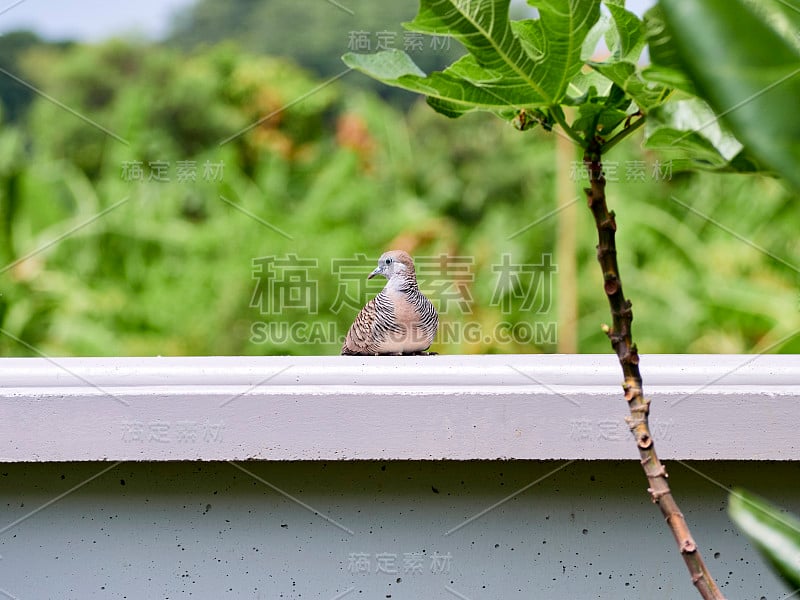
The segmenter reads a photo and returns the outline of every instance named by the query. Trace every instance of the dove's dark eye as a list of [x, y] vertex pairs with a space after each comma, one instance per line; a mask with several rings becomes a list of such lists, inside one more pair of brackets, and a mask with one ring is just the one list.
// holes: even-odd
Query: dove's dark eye
[[391, 264], [392, 260], [391, 258], [386, 258], [385, 260], [385, 264], [387, 265]]

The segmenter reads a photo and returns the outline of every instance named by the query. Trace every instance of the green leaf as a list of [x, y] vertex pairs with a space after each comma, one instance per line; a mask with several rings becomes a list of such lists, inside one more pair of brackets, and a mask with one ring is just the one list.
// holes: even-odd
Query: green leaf
[[650, 57], [652, 65], [642, 71], [643, 77], [650, 81], [664, 84], [670, 87], [684, 91], [693, 95], [696, 93], [695, 87], [686, 73], [682, 62], [674, 46], [672, 36], [667, 27], [661, 7], [657, 5], [644, 13], [644, 28]]
[[430, 104], [438, 111], [452, 117], [474, 110], [488, 110], [506, 117], [515, 111], [545, 107], [562, 103], [570, 82], [582, 68], [581, 51], [584, 39], [599, 17], [599, 0], [538, 0], [530, 2], [539, 10], [539, 19], [511, 22], [508, 17], [510, 0], [421, 0], [418, 16], [404, 27], [415, 32], [454, 37], [470, 53], [443, 71], [425, 76], [404, 52], [387, 51], [372, 55], [346, 54], [343, 59], [347, 65], [388, 84], [427, 95]]
[[683, 64], [674, 46], [672, 36], [667, 26], [662, 8], [658, 3], [644, 13], [643, 20], [650, 59], [654, 64], [675, 69], [681, 69]]
[[584, 132], [588, 138], [596, 134], [603, 134], [607, 135], [611, 132], [625, 120], [628, 115], [623, 111], [592, 103], [586, 103], [579, 107], [577, 116], [575, 120], [571, 125], [573, 129]]
[[403, 77], [408, 76], [424, 78], [425, 74], [404, 51], [393, 50], [386, 50], [373, 55], [350, 53], [345, 55], [344, 62], [349, 66], [356, 69], [363, 70], [371, 66], [381, 74], [381, 79], [393, 81], [398, 81]]
[[590, 60], [594, 57], [599, 41], [608, 35], [613, 26], [613, 22], [610, 16], [601, 13], [600, 18], [589, 31], [583, 41], [581, 52], [581, 58], [584, 62]]
[[695, 98], [672, 101], [656, 108], [651, 111], [645, 124], [645, 147], [659, 150], [665, 155], [672, 158], [691, 158], [685, 165], [698, 168], [730, 170], [732, 161], [742, 152], [743, 146], [734, 136], [719, 123], [714, 113], [702, 100]]
[[800, 7], [795, 0], [793, 7], [789, 0], [745, 0], [746, 5], [751, 9], [790, 45], [800, 51], [800, 15]]
[[729, 515], [736, 524], [756, 545], [792, 589], [800, 588], [800, 520], [762, 499], [743, 490], [734, 490], [729, 497]]
[[663, 85], [643, 80], [634, 63], [622, 61], [623, 62], [590, 63], [591, 67], [599, 72], [625, 91], [641, 110], [646, 113], [652, 108], [662, 103], [668, 92]]
[[[644, 80], [637, 67], [637, 62], [645, 43], [645, 32], [643, 23], [637, 16], [624, 8], [624, 2], [620, 0], [604, 0], [614, 26], [606, 28], [606, 42], [611, 52], [611, 56], [601, 63], [587, 60], [587, 64], [626, 93], [644, 113], [663, 102], [669, 91], [664, 85]], [[587, 40], [597, 35], [598, 28], [604, 23], [605, 17], [602, 17], [595, 28], [591, 31]], [[574, 87], [581, 87], [580, 77], [573, 81]], [[584, 57], [588, 53], [584, 47]]]
[[612, 55], [612, 61], [626, 60], [636, 62], [638, 59], [645, 44], [644, 28], [641, 20], [633, 13], [625, 9], [623, 5], [609, 2], [605, 2], [606, 6], [609, 11], [614, 22], [616, 35], [610, 40], [607, 36], [607, 42]]
[[456, 117], [475, 110], [485, 110], [500, 114], [511, 109], [534, 108], [548, 105], [543, 98], [521, 81], [509, 81], [503, 78], [481, 79], [489, 76], [485, 70], [478, 66], [471, 55], [464, 56], [443, 72], [434, 72], [427, 77], [405, 52], [394, 49], [372, 54], [361, 54], [349, 53], [342, 57], [347, 65], [387, 84], [425, 95], [433, 108], [449, 117]]
[[642, 79], [654, 83], [661, 84], [667, 88], [680, 90], [692, 95], [696, 93], [694, 86], [682, 70], [656, 65], [650, 65], [642, 70], [641, 75]]
[[800, 51], [771, 26], [765, 17], [740, 0], [706, 0], [702, 2], [687, 2], [680, 0], [661, 0], [661, 5], [677, 56], [697, 88], [699, 94], [753, 154], [800, 189], [800, 120], [797, 109], [800, 92]]
[[565, 98], [565, 104], [577, 106], [596, 96], [607, 96], [610, 92], [613, 82], [594, 69], [587, 72], [581, 72], [577, 74], [570, 84], [569, 91], [576, 96]]

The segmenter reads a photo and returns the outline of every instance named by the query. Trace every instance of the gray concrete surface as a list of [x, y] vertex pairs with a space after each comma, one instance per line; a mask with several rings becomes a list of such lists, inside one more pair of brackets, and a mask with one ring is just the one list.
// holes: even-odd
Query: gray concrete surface
[[[108, 599], [177, 598], [465, 600], [606, 598], [621, 599], [698, 598], [659, 511], [650, 503], [639, 465], [634, 461], [339, 462], [250, 462], [233, 464], [224, 462], [18, 463], [0, 465], [0, 599]], [[727, 486], [744, 486], [800, 513], [800, 464], [793, 462], [687, 462], [702, 475], [673, 460], [668, 466], [676, 494], [711, 569], [729, 598], [779, 600], [790, 595], [726, 516]]]

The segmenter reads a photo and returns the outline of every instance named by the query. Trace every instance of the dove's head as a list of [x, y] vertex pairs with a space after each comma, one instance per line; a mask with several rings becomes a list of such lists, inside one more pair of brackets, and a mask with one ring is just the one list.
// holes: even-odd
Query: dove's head
[[378, 267], [372, 271], [368, 277], [370, 279], [380, 274], [390, 280], [396, 276], [401, 276], [406, 277], [415, 275], [414, 265], [413, 260], [409, 254], [401, 250], [393, 250], [383, 253], [378, 262]]

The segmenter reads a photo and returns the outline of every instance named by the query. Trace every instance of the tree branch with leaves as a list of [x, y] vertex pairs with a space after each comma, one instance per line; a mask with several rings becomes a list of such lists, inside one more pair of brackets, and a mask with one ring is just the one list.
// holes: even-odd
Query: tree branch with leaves
[[[792, 160], [798, 165], [800, 132], [770, 126], [766, 128], [778, 143], [768, 144], [753, 125], [756, 111], [789, 109], [799, 96], [797, 79], [791, 81], [791, 60], [799, 50], [786, 45], [770, 56], [753, 46], [775, 36], [773, 24], [791, 18], [770, 3], [756, 16], [743, 0], [663, 0], [641, 19], [624, 7], [624, 0], [601, 0], [528, 0], [538, 13], [537, 18], [510, 20], [508, 0], [421, 0], [416, 19], [403, 25], [412, 32], [455, 38], [468, 52], [441, 72], [424, 73], [405, 52], [393, 49], [373, 54], [346, 54], [344, 63], [384, 83], [422, 94], [433, 109], [451, 118], [478, 110], [493, 113], [523, 131], [539, 126], [566, 136], [582, 150], [589, 186], [585, 191], [598, 234], [597, 255], [611, 312], [611, 325], [603, 326], [622, 367], [624, 394], [629, 406], [628, 423], [636, 442], [653, 502], [659, 506], [675, 538], [696, 589], [706, 600], [723, 597], [707, 568], [669, 486], [665, 468], [659, 460], [648, 422], [650, 405], [643, 392], [638, 353], [632, 338], [632, 304], [624, 295], [617, 260], [615, 215], [607, 206], [603, 159], [616, 145], [642, 128], [645, 148], [658, 148], [676, 169], [702, 169], [726, 172], [753, 172]], [[748, 65], [748, 52], [776, 66], [779, 84], [764, 83], [765, 72], [750, 70], [738, 81], [734, 76], [737, 60]], [[748, 38], [740, 50], [727, 54], [713, 47], [704, 28], [712, 28], [712, 35]], [[602, 62], [593, 58], [601, 38], [610, 52]], [[652, 63], [645, 67], [640, 64], [646, 46]], [[787, 82], [791, 84], [772, 96], [766, 92]], [[757, 32], [755, 38], [741, 28]], [[744, 116], [737, 109], [747, 106]]]

